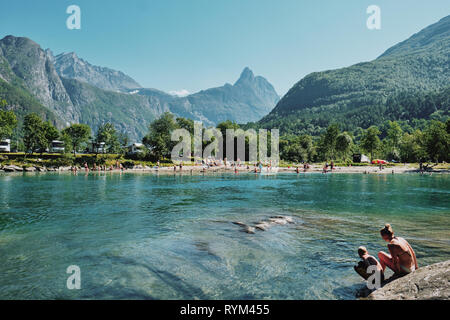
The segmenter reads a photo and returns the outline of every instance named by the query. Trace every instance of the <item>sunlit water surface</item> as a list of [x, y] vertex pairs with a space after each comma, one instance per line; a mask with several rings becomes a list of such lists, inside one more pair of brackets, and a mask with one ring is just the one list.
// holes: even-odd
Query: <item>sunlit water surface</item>
[[[283, 174], [263, 176], [251, 174], [203, 176], [124, 174], [84, 174], [4, 175], [0, 176], [0, 299], [307, 299], [354, 299], [364, 284], [351, 268], [357, 261], [356, 247], [364, 244], [373, 254], [386, 248], [377, 231], [387, 222], [392, 224], [397, 234], [406, 238], [415, 247], [420, 266], [450, 259], [450, 177], [446, 175], [421, 176], [417, 175]], [[246, 234], [233, 221], [253, 223], [275, 215], [288, 215], [294, 218], [295, 224], [273, 227], [269, 231]], [[68, 290], [66, 269], [70, 264], [81, 267], [81, 290]]]

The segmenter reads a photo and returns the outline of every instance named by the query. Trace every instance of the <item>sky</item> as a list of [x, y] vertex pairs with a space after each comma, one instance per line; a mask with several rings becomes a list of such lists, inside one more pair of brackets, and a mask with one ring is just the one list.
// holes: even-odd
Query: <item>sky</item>
[[[0, 38], [9, 35], [28, 37], [41, 45], [43, 49], [50, 48], [55, 55], [64, 52], [76, 52], [78, 56], [93, 64], [120, 70], [132, 77], [144, 87], [155, 88], [168, 92], [196, 92], [200, 90], [235, 82], [244, 68], [248, 66], [258, 75], [263, 76], [271, 82], [279, 94], [283, 95], [298, 81], [309, 73], [348, 66], [359, 62], [373, 60], [391, 46], [409, 37], [423, 28], [450, 14], [450, 0], [424, 0], [339, 0], [144, 0], [113, 1], [99, 0], [0, 0]], [[81, 10], [81, 30], [69, 30], [65, 24], [69, 15], [65, 12], [69, 5], [78, 5]], [[369, 30], [365, 24], [369, 16], [366, 11], [369, 5], [378, 5], [381, 11], [381, 30]]]

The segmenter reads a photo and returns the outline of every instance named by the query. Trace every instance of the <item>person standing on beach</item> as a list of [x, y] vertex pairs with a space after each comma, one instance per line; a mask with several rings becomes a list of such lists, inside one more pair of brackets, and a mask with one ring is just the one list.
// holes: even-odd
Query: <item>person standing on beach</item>
[[408, 242], [403, 238], [394, 236], [394, 232], [390, 224], [386, 224], [384, 228], [380, 230], [381, 237], [388, 243], [389, 254], [385, 252], [381, 251], [378, 254], [378, 255], [383, 271], [388, 267], [394, 271], [395, 276], [403, 276], [408, 274], [418, 269], [418, 265], [416, 255], [414, 251]]

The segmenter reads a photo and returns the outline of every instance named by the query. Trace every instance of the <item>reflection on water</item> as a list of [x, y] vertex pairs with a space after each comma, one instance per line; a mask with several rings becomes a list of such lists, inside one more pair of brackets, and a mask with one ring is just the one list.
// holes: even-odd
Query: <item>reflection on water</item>
[[[450, 177], [443, 175], [426, 176], [406, 175], [358, 175], [284, 174], [261, 176], [252, 174], [205, 176], [164, 176], [129, 174], [48, 175], [0, 176], [0, 298], [52, 299], [59, 298], [106, 299], [110, 298], [145, 299], [353, 299], [365, 285], [351, 269], [357, 260], [356, 248], [364, 244], [373, 254], [386, 247], [377, 232], [387, 221], [392, 224], [397, 234], [408, 239], [416, 251], [420, 264], [425, 265], [450, 258]], [[295, 224], [275, 226], [267, 231], [249, 235], [231, 222], [238, 221], [252, 224], [274, 215], [288, 215], [294, 218]], [[82, 275], [82, 290], [66, 290], [66, 267], [74, 264], [80, 266]]]

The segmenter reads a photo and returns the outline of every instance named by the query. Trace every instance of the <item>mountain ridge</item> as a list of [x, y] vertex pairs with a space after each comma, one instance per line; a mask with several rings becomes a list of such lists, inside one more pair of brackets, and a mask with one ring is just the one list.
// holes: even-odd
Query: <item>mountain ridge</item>
[[[407, 91], [430, 92], [443, 89], [450, 83], [449, 57], [450, 49], [450, 15], [425, 28], [404, 41], [388, 49], [378, 58], [372, 61], [359, 63], [348, 67], [309, 74], [295, 84], [270, 113], [258, 122], [257, 126], [266, 127], [277, 126], [290, 133], [308, 133], [316, 135], [323, 131], [337, 116], [341, 116], [363, 107], [370, 113], [370, 106], [375, 108], [387, 102], [388, 98]], [[361, 126], [365, 121], [356, 121], [355, 126]], [[355, 129], [345, 127], [346, 130]], [[333, 119], [332, 114], [337, 115]]]
[[[269, 112], [278, 101], [279, 97], [272, 85], [264, 77], [254, 76], [252, 71], [246, 68], [234, 85], [226, 85], [201, 91], [185, 97], [174, 96], [156, 89], [143, 88], [130, 77], [119, 71], [107, 68], [95, 66], [80, 58], [74, 53], [65, 53], [54, 56], [50, 49], [43, 50], [37, 43], [28, 38], [9, 36], [0, 40], [0, 78], [14, 86], [18, 86], [32, 95], [40, 105], [46, 108], [57, 117], [55, 121], [61, 127], [80, 122], [88, 123], [95, 131], [104, 122], [111, 122], [121, 131], [130, 135], [131, 139], [140, 140], [146, 133], [148, 124], [164, 112], [171, 112], [176, 115], [202, 121], [207, 125], [215, 125], [219, 122], [229, 120], [240, 122], [256, 121]], [[10, 86], [4, 86], [5, 90], [11, 90]]]
[[104, 67], [93, 65], [81, 58], [74, 52], [67, 53], [61, 53], [54, 57], [54, 63], [56, 70], [61, 77], [82, 81], [102, 89], [122, 92], [126, 92], [127, 90], [141, 88], [142, 86], [133, 79], [124, 73], [123, 72]]

